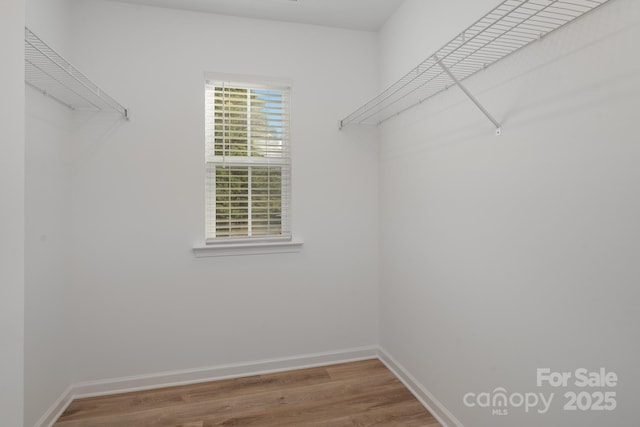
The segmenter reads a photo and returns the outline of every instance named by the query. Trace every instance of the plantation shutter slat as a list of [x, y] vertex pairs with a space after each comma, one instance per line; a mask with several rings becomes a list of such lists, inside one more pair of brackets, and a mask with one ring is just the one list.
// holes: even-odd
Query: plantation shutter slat
[[280, 238], [290, 238], [290, 182], [291, 174], [289, 125], [289, 89], [282, 87], [267, 87], [207, 81], [205, 86], [206, 142], [206, 233], [207, 244], [232, 239], [275, 237]]

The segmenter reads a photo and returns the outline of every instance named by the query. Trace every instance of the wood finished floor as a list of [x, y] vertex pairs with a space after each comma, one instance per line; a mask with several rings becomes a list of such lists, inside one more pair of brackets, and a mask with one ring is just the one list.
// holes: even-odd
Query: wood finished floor
[[176, 427], [249, 426], [272, 427], [300, 426], [309, 427], [362, 427], [366, 426], [395, 427], [442, 427], [392, 373], [377, 359], [358, 362], [197, 384], [99, 397], [79, 399], [72, 402], [53, 427], [133, 427], [143, 426]]

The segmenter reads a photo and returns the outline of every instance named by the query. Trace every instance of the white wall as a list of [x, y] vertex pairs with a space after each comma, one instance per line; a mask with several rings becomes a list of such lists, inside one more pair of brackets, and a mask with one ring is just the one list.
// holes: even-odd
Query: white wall
[[[71, 140], [71, 111], [31, 88], [26, 87], [26, 162], [25, 219], [26, 223], [25, 244], [25, 426], [33, 426], [70, 385], [72, 379], [70, 346], [72, 341], [69, 311], [71, 224], [71, 166], [69, 162], [69, 147]], [[64, 56], [71, 59], [69, 25], [69, 4], [67, 0], [28, 0], [26, 7], [26, 21], [29, 28]]]
[[[376, 35], [310, 26], [250, 20], [97, 1], [74, 2], [73, 13], [74, 54], [80, 67], [134, 113], [128, 124], [110, 116], [87, 116], [77, 122], [73, 181], [74, 285], [72, 301], [76, 328], [76, 381], [92, 380], [315, 353], [377, 344], [377, 187], [377, 148], [373, 131], [338, 132], [338, 120], [377, 88]], [[192, 254], [193, 245], [204, 241], [203, 73], [207, 71], [278, 77], [293, 81], [293, 231], [305, 241], [303, 251], [293, 254], [197, 259]]]
[[[381, 344], [467, 427], [527, 426], [636, 426], [634, 411], [639, 389], [638, 291], [640, 240], [640, 177], [637, 127], [640, 108], [640, 56], [635, 53], [640, 35], [640, 3], [634, 0], [615, 0], [600, 10], [470, 79], [466, 84], [504, 125], [504, 136], [494, 137], [491, 123], [454, 88], [381, 126], [380, 194], [381, 200]], [[389, 84], [461, 31], [499, 1], [408, 0], [381, 32], [381, 62], [383, 82]], [[508, 417], [492, 417], [489, 409], [465, 408], [462, 400], [465, 392], [490, 392], [501, 386], [511, 392], [553, 391], [536, 387], [536, 368], [572, 371], [582, 367], [592, 369], [604, 367], [619, 374], [618, 409], [610, 413], [563, 413], [564, 390], [557, 390], [551, 414], [543, 417], [513, 409]]]
[[7, 0], [0, 3], [0, 51], [3, 57], [0, 69], [0, 121], [2, 132], [0, 143], [0, 319], [0, 376], [2, 383], [0, 387], [0, 426], [21, 426], [23, 422], [23, 386], [24, 370], [23, 355], [24, 333], [24, 120], [24, 56], [23, 52], [24, 24], [24, 0]]

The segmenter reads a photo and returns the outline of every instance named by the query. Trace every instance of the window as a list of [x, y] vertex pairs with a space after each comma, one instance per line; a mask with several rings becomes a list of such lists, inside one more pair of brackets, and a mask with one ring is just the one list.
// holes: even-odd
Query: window
[[206, 141], [206, 234], [207, 244], [247, 239], [272, 238], [290, 239], [290, 179], [291, 173], [289, 121], [289, 89], [285, 87], [255, 85], [214, 81], [206, 81], [205, 87]]

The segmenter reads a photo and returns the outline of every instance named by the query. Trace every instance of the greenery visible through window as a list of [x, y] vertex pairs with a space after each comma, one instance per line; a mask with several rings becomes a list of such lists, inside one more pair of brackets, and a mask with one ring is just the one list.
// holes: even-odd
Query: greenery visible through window
[[206, 142], [206, 188], [207, 240], [267, 237], [289, 237], [290, 160], [289, 149], [289, 92], [287, 88], [227, 83], [208, 81], [205, 86]]

